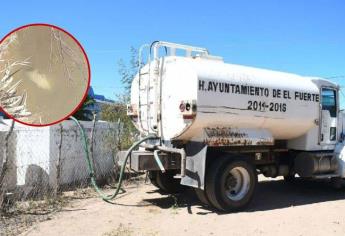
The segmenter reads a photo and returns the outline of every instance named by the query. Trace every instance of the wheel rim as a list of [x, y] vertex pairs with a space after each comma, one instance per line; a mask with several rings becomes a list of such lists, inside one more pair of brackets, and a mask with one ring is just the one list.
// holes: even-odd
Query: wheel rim
[[238, 201], [244, 198], [248, 192], [250, 187], [250, 176], [248, 172], [245, 168], [241, 167], [236, 167], [231, 169], [226, 177], [225, 182], [225, 193], [228, 198], [233, 201]]

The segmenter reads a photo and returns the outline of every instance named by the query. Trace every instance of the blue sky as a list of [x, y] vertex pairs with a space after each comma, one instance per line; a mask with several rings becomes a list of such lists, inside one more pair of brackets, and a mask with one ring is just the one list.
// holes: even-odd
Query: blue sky
[[[222, 56], [226, 62], [289, 72], [305, 75], [326, 77], [345, 76], [345, 1], [339, 0], [314, 0], [306, 1], [296, 0], [276, 1], [272, 0], [244, 1], [122, 1], [59, 1], [5, 1], [2, 5], [2, 9], [0, 17], [0, 38], [13, 29], [25, 24], [41, 22], [57, 25], [72, 33], [83, 45], [88, 55], [91, 64], [92, 78], [92, 85], [97, 93], [103, 94], [112, 99], [123, 90], [118, 73], [117, 61], [121, 58], [128, 60], [131, 46], [138, 48], [141, 44], [159, 40], [169, 41], [207, 47], [213, 55]], [[345, 86], [345, 78], [338, 78], [333, 80]]]

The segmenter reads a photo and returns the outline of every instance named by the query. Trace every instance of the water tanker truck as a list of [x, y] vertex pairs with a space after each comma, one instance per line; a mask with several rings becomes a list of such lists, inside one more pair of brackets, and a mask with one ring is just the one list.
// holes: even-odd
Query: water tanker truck
[[251, 200], [254, 194], [259, 174], [269, 177], [283, 176], [286, 181], [292, 181], [297, 175], [302, 178], [329, 179], [338, 182], [345, 178], [345, 161], [343, 143], [344, 122], [343, 115], [339, 108], [339, 86], [325, 79], [225, 63], [221, 57], [210, 55], [207, 49], [191, 46], [158, 41], [149, 45], [145, 45], [140, 49], [139, 58], [146, 47], [149, 52], [149, 58], [145, 64], [140, 61], [138, 72], [132, 82], [130, 103], [127, 108], [127, 113], [143, 137], [151, 134], [152, 138], [143, 143], [138, 150], [131, 153], [129, 163], [131, 168], [137, 171], [148, 171], [152, 184], [167, 193], [176, 193], [188, 187], [194, 188], [198, 197], [203, 203], [222, 211], [232, 211], [244, 208]]

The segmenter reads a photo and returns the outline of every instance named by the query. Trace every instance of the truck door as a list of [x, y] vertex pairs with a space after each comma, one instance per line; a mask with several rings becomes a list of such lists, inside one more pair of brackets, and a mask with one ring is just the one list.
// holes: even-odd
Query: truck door
[[322, 88], [321, 89], [321, 101], [320, 124], [320, 133], [319, 137], [320, 145], [329, 145], [336, 144], [337, 140], [337, 120], [338, 114], [337, 89], [334, 88], [324, 87]]

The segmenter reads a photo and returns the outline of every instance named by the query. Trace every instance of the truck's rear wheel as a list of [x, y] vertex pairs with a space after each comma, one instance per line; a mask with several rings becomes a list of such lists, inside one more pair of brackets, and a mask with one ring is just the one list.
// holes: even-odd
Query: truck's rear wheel
[[151, 184], [158, 188], [160, 188], [157, 183], [157, 176], [156, 178], [157, 174], [156, 171], [149, 171], [148, 176], [150, 180]]
[[164, 174], [160, 171], [150, 171], [149, 176], [150, 179], [152, 184], [161, 190], [166, 193], [178, 193], [183, 191], [186, 187], [180, 184], [180, 179], [174, 178], [174, 177], [177, 173], [176, 171], [172, 170], [167, 170]]
[[206, 191], [201, 189], [196, 188], [195, 191], [197, 197], [200, 201], [203, 204], [209, 206], [211, 206], [210, 201], [209, 202], [208, 198], [206, 194]]
[[220, 158], [210, 169], [206, 178], [206, 193], [209, 200], [212, 205], [218, 209], [224, 211], [235, 211], [239, 210], [243, 208], [249, 204], [253, 196], [257, 183], [257, 176], [254, 167], [249, 163], [245, 161], [231, 161], [226, 158]]

